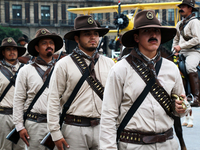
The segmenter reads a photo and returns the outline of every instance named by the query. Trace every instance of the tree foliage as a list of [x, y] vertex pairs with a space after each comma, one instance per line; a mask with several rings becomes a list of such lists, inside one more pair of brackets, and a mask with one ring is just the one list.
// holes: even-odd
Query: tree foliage
[[0, 26], [0, 43], [2, 43], [2, 40], [7, 37], [12, 37], [17, 43], [18, 38], [22, 36], [22, 32], [17, 28], [4, 27]]

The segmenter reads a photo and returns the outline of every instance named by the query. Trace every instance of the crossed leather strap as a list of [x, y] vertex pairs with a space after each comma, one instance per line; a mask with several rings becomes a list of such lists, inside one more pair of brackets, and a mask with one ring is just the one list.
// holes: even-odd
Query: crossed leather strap
[[157, 57], [153, 60], [152, 64], [147, 61], [144, 57], [140, 57], [142, 56], [137, 54], [140, 52], [136, 50], [132, 50], [130, 54], [126, 59], [132, 67], [140, 76], [144, 81], [146, 84], [150, 79], [152, 75], [154, 75], [156, 80], [156, 82], [152, 87], [150, 91], [153, 96], [159, 103], [163, 108], [167, 114], [171, 117], [172, 117], [172, 103], [173, 103], [169, 95], [161, 85], [157, 79], [156, 73], [155, 75], [154, 72], [155, 69], [153, 64], [154, 64], [161, 59], [160, 55], [158, 51]]
[[[51, 70], [52, 66], [54, 66], [55, 62], [54, 58], [51, 62], [52, 63], [47, 64], [42, 58], [38, 56], [35, 61], [35, 62], [30, 65], [33, 65], [34, 66], [41, 78], [42, 78], [42, 79], [44, 83], [49, 74]], [[48, 66], [47, 70], [45, 71], [40, 68], [37, 64], [44, 65], [44, 66]]]
[[[97, 52], [96, 54], [93, 58], [93, 60], [91, 60], [91, 66], [90, 75], [86, 80], [91, 87], [95, 92], [101, 99], [102, 100], [103, 100], [103, 96], [104, 88], [102, 84], [100, 82], [96, 77], [94, 69], [94, 60], [98, 58], [99, 56]], [[85, 70], [88, 66], [85, 61], [83, 56], [79, 54], [74, 51], [73, 51], [71, 55], [70, 55], [72, 59], [78, 67], [82, 74], [86, 71]]]

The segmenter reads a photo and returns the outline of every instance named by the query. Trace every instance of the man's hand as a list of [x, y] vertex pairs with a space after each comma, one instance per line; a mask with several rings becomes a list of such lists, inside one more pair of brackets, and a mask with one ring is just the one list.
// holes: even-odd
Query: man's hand
[[178, 45], [174, 47], [175, 53], [176, 51], [175, 55], [178, 55], [179, 51], [180, 53], [181, 47]]
[[63, 137], [62, 139], [55, 141], [54, 142], [58, 149], [59, 150], [64, 150], [63, 145], [65, 145], [68, 149], [69, 147], [69, 146]]
[[25, 128], [20, 131], [19, 132], [20, 138], [24, 141], [27, 146], [29, 146], [28, 139], [30, 138], [28, 134], [26, 129]]
[[[177, 113], [185, 113], [185, 107], [184, 109], [182, 104], [184, 102], [180, 100], [175, 100], [175, 109]], [[182, 94], [181, 97], [186, 100], [186, 96]]]

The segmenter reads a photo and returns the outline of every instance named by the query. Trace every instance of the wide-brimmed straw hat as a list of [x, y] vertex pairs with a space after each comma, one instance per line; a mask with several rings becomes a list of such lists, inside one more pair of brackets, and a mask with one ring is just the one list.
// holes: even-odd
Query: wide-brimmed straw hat
[[192, 11], [197, 11], [199, 10], [195, 8], [195, 0], [183, 0], [181, 4], [178, 5], [179, 8], [181, 5], [187, 5], [191, 7], [192, 7]]
[[35, 46], [36, 45], [37, 45], [39, 41], [40, 40], [45, 38], [49, 38], [53, 40], [55, 45], [55, 52], [59, 50], [63, 47], [63, 41], [61, 37], [55, 33], [52, 33], [45, 28], [41, 28], [43, 29], [39, 29], [36, 33], [35, 38], [31, 40], [28, 44], [28, 51], [30, 55], [34, 56], [38, 56], [40, 54], [36, 51]]
[[99, 35], [99, 37], [103, 36], [108, 33], [109, 29], [108, 28], [104, 28], [100, 27], [100, 24], [93, 19], [92, 16], [88, 15], [82, 15], [84, 16], [80, 16], [76, 18], [75, 17], [74, 24], [74, 29], [64, 35], [64, 38], [70, 40], [74, 40], [74, 36], [75, 36], [77, 32], [88, 30], [94, 30], [98, 31]]
[[26, 48], [24, 47], [18, 46], [14, 39], [11, 37], [6, 37], [8, 38], [4, 38], [2, 41], [0, 48], [0, 59], [3, 59], [4, 55], [3, 57], [2, 50], [3, 50], [7, 47], [16, 47], [18, 51], [18, 57], [22, 56], [26, 51]]
[[161, 44], [166, 42], [172, 39], [173, 39], [176, 34], [176, 29], [174, 28], [165, 27], [161, 26], [161, 25], [158, 19], [157, 19], [155, 14], [154, 11], [150, 10], [145, 10], [138, 13], [137, 14], [134, 19], [134, 28], [132, 30], [128, 31], [127, 32], [123, 34], [122, 39], [122, 44], [127, 47], [132, 47], [136, 46], [136, 41], [134, 39], [134, 35], [136, 32], [137, 34], [139, 29], [148, 28], [159, 28], [161, 31]]

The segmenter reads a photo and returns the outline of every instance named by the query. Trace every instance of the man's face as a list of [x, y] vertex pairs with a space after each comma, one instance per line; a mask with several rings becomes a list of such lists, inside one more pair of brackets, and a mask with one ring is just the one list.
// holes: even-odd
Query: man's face
[[43, 58], [51, 57], [54, 53], [55, 51], [55, 45], [53, 40], [48, 38], [43, 38], [45, 39], [41, 39], [38, 43], [39, 44], [35, 46], [36, 51], [38, 52], [40, 57]]
[[94, 51], [95, 51], [98, 45], [99, 41], [99, 33], [97, 31], [93, 30], [89, 31], [80, 31], [80, 36], [78, 37], [79, 36], [75, 36], [75, 40], [78, 44], [80, 49], [86, 52], [89, 51], [89, 52]]
[[18, 57], [18, 51], [16, 47], [11, 47], [13, 46], [9, 47], [5, 47], [5, 48], [2, 52], [3, 55], [5, 60], [9, 62], [16, 61], [16, 60]]
[[26, 43], [25, 41], [20, 41], [20, 43], [19, 41], [20, 45], [24, 46]]
[[161, 33], [160, 29], [156, 28], [144, 28], [146, 29], [141, 29], [139, 30], [139, 34], [134, 34], [134, 38], [137, 43], [138, 43], [138, 47], [139, 49], [144, 55], [149, 56], [155, 55], [157, 52], [158, 47], [160, 46], [161, 40]]
[[184, 5], [180, 5], [180, 10], [179, 11], [182, 16], [185, 17], [189, 16], [192, 12], [192, 7], [188, 7], [188, 5], [182, 4]]

